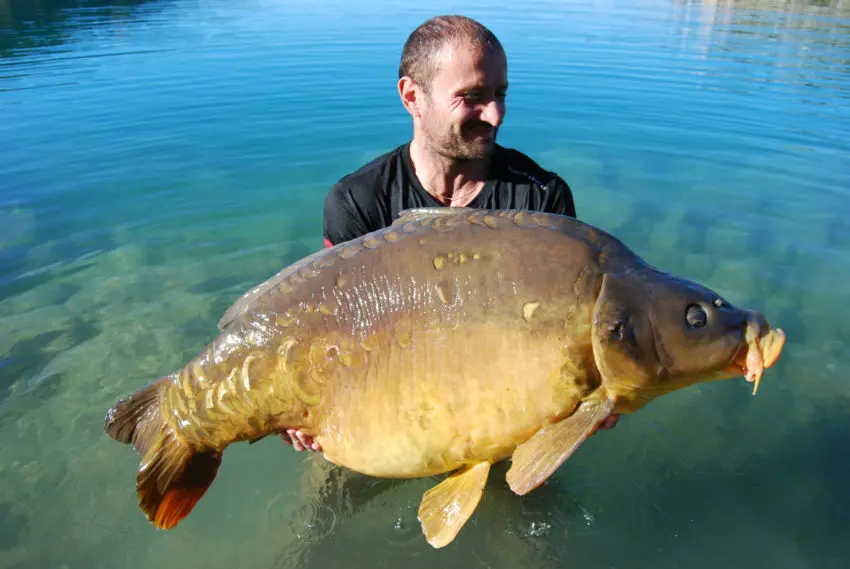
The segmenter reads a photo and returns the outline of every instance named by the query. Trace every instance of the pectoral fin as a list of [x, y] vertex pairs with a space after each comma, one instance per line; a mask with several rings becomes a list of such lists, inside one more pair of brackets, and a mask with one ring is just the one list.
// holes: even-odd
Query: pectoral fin
[[506, 476], [509, 486], [516, 494], [524, 495], [543, 483], [594, 431], [598, 425], [612, 413], [614, 406], [613, 400], [605, 399], [585, 402], [570, 416], [535, 433], [530, 439], [518, 446], [512, 457], [512, 464]]
[[425, 493], [419, 509], [418, 516], [424, 534], [429, 544], [436, 548], [440, 548], [450, 544], [476, 508], [486, 483], [490, 468], [490, 462], [481, 462], [459, 470]]

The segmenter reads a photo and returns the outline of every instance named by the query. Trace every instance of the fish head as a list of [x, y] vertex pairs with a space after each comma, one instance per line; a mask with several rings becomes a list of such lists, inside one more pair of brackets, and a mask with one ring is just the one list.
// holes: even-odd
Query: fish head
[[772, 329], [763, 315], [756, 311], [734, 306], [715, 292], [699, 284], [651, 269], [636, 269], [614, 274], [605, 274], [594, 310], [592, 339], [594, 355], [603, 383], [610, 396], [619, 402], [620, 413], [633, 411], [659, 396], [700, 382], [743, 376], [754, 385], [754, 394], [765, 369], [773, 365], [778, 358], [786, 338], [781, 329]]

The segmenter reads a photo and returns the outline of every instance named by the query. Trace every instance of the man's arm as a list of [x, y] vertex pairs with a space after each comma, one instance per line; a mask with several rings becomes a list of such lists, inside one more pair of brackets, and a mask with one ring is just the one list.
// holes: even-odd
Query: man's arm
[[359, 209], [351, 191], [340, 183], [336, 183], [325, 198], [323, 213], [323, 232], [325, 247], [330, 247], [359, 237], [368, 232], [365, 220]]
[[573, 197], [571, 189], [567, 183], [559, 176], [555, 176], [548, 185], [549, 189], [548, 193], [549, 197], [545, 209], [546, 212], [576, 217], [576, 211]]

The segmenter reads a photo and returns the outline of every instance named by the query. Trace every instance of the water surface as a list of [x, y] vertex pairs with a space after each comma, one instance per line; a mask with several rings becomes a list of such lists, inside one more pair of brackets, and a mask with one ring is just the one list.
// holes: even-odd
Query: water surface
[[[491, 2], [292, 2], [283, 0], [41, 1], [0, 0], [0, 437], [0, 569], [103, 567], [429, 567], [712, 568], [716, 567], [843, 568], [850, 564], [850, 499], [845, 489], [850, 462], [848, 288], [850, 277], [850, 8], [846, 2], [558, 2], [547, 0], [497, 7]], [[589, 442], [544, 487], [521, 499], [510, 493], [496, 468], [477, 513], [452, 546], [435, 552], [422, 540], [415, 514], [419, 499], [434, 479], [394, 483], [332, 476], [321, 484], [310, 461], [274, 440], [230, 448], [213, 488], [175, 532], [156, 532], [136, 507], [134, 473], [139, 457], [102, 432], [103, 413], [117, 399], [180, 366], [213, 338], [221, 312], [245, 290], [321, 246], [321, 205], [328, 188], [341, 176], [407, 139], [411, 128], [394, 89], [399, 52], [409, 31], [429, 15], [461, 11], [490, 25], [508, 50], [511, 88], [500, 143], [520, 149], [571, 183], [580, 218], [613, 232], [654, 265], [702, 281], [737, 303], [762, 310], [790, 335], [784, 356], [754, 399], [742, 380], [700, 386], [664, 398]]]

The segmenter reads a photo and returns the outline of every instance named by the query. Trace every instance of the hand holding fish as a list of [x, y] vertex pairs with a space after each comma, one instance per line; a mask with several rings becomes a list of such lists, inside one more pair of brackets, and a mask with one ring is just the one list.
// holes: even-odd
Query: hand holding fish
[[285, 433], [281, 433], [281, 438], [285, 444], [292, 447], [299, 452], [306, 450], [321, 452], [322, 449], [320, 444], [316, 442], [312, 436], [305, 434], [299, 429], [288, 428]]

